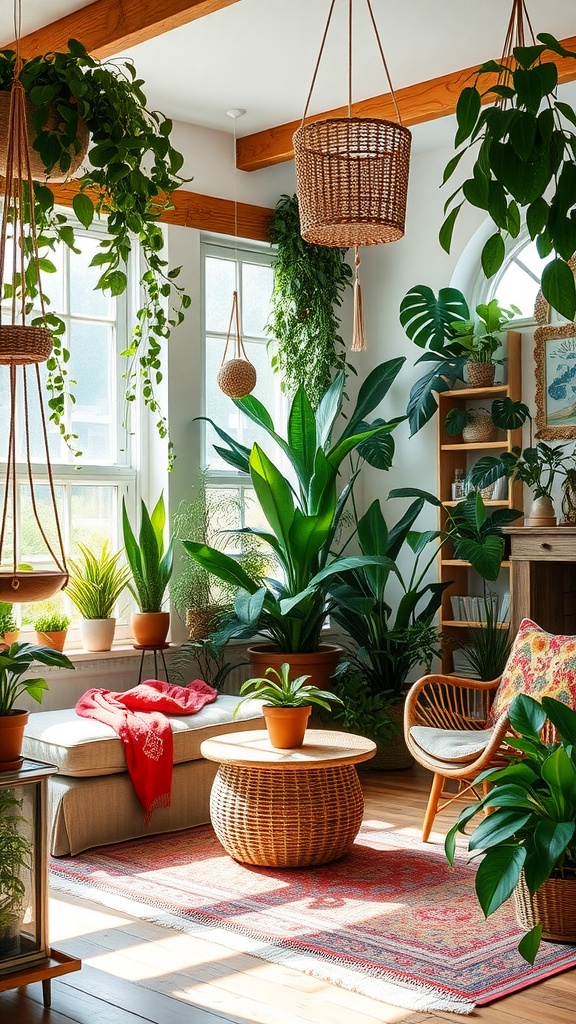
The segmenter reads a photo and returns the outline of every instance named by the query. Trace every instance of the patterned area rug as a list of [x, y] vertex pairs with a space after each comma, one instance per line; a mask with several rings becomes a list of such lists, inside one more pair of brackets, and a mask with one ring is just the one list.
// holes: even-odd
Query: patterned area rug
[[397, 831], [378, 822], [365, 822], [351, 853], [338, 862], [310, 869], [259, 869], [238, 864], [223, 851], [210, 826], [136, 840], [51, 861], [51, 886], [157, 923], [201, 936], [209, 927], [211, 940], [273, 962], [280, 962], [346, 988], [409, 1009], [470, 1013], [476, 1004], [487, 1003], [576, 965], [576, 947], [543, 943], [534, 968], [524, 962], [516, 950], [519, 934], [511, 909], [503, 908], [485, 923], [473, 892], [474, 870], [463, 862], [450, 869], [438, 844], [424, 845], [408, 831]]

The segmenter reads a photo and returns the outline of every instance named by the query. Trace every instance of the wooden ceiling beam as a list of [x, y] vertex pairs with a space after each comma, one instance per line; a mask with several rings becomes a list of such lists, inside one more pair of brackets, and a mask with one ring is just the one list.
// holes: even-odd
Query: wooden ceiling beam
[[[270, 208], [244, 203], [237, 203], [237, 216], [234, 201], [208, 196], [181, 189], [177, 189], [172, 195], [173, 210], [167, 210], [159, 217], [160, 222], [222, 234], [234, 236], [237, 222], [237, 237], [269, 242], [269, 225], [274, 211]], [[68, 207], [72, 206], [73, 200], [79, 189], [79, 182], [73, 179], [61, 185], [50, 185], [57, 204]]]
[[[460, 93], [466, 85], [471, 83], [480, 66], [476, 66], [442, 76], [401, 89], [395, 93], [403, 124], [407, 127], [454, 114]], [[294, 132], [302, 123], [298, 120], [237, 139], [237, 168], [243, 171], [254, 171], [293, 159], [292, 139]], [[391, 95], [386, 93], [355, 103], [352, 109], [353, 116], [364, 117], [374, 117], [396, 121], [396, 116]], [[576, 80], [576, 60], [560, 57], [553, 54], [549, 57], [558, 66], [560, 84]], [[347, 116], [347, 106], [313, 115], [313, 121]], [[576, 50], [576, 36], [562, 40], [563, 47], [572, 51]], [[492, 84], [497, 84], [495, 74], [492, 78]], [[488, 89], [488, 75], [484, 86]], [[483, 102], [491, 101], [488, 96]]]
[[[95, 58], [102, 59], [114, 55], [143, 42], [225, 8], [239, 0], [96, 0], [94, 2], [21, 38], [21, 53], [27, 57], [63, 49], [70, 38], [77, 38]], [[13, 46], [12, 42], [1, 47]]]

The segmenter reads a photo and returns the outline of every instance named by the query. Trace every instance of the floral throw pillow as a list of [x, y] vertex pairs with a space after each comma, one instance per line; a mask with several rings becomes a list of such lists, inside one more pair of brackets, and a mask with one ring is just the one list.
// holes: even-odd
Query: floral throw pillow
[[576, 636], [553, 635], [546, 632], [530, 619], [524, 619], [521, 623], [490, 711], [489, 724], [493, 725], [503, 712], [507, 711], [514, 698], [521, 693], [526, 693], [538, 700], [545, 696], [551, 697], [568, 704], [576, 709]]

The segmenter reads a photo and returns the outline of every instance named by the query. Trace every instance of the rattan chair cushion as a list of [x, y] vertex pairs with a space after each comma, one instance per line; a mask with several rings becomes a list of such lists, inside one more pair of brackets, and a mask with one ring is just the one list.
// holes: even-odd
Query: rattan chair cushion
[[486, 747], [493, 734], [493, 729], [477, 730], [447, 730], [421, 726], [415, 726], [410, 729], [410, 734], [415, 743], [428, 754], [443, 761], [459, 763], [470, 763], [476, 760]]

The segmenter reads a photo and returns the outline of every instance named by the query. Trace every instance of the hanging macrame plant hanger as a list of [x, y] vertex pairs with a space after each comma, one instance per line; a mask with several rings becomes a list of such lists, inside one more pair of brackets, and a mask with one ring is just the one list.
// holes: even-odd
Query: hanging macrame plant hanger
[[366, 2], [385, 72], [398, 123], [371, 117], [352, 117], [352, 0], [348, 0], [348, 115], [305, 123], [336, 0], [332, 0], [301, 124], [293, 136], [298, 201], [302, 236], [308, 243], [355, 249], [355, 301], [353, 350], [365, 350], [365, 342], [359, 274], [360, 259], [358, 251], [359, 246], [387, 243], [402, 238], [404, 230], [411, 142], [411, 133], [402, 123], [370, 0]]
[[[48, 437], [39, 365], [49, 357], [52, 349], [52, 339], [49, 329], [30, 323], [32, 302], [26, 288], [27, 274], [34, 274], [39, 295], [41, 322], [46, 316], [40, 277], [40, 262], [34, 213], [34, 190], [30, 162], [24, 90], [18, 76], [22, 65], [19, 46], [20, 32], [20, 1], [15, 1], [16, 54], [14, 78], [11, 89], [8, 122], [7, 156], [0, 235], [0, 294], [5, 301], [8, 296], [11, 303], [0, 306], [0, 365], [8, 367], [10, 405], [0, 531], [0, 600], [12, 603], [38, 601], [50, 598], [67, 584], [68, 576], [49, 453]], [[54, 564], [54, 569], [28, 571], [19, 568], [19, 522], [20, 506], [17, 468], [25, 461], [32, 513], [44, 545]], [[34, 479], [30, 421], [35, 395], [46, 463], [46, 472], [57, 545], [50, 543], [46, 508], [39, 510], [38, 484]], [[22, 417], [17, 407], [22, 401]], [[23, 439], [19, 436], [23, 424]]]
[[[241, 398], [250, 393], [255, 387], [257, 378], [255, 367], [248, 359], [243, 342], [240, 323], [240, 315], [238, 291], [234, 289], [231, 313], [224, 352], [220, 368], [217, 375], [217, 383], [221, 390], [231, 398]], [[232, 355], [227, 359], [229, 348], [232, 343]]]

